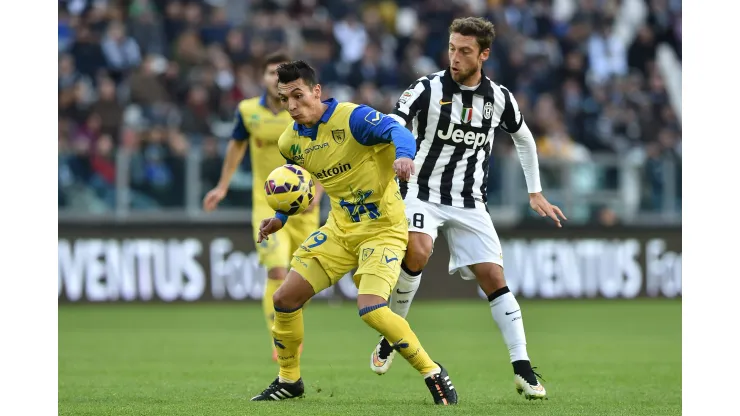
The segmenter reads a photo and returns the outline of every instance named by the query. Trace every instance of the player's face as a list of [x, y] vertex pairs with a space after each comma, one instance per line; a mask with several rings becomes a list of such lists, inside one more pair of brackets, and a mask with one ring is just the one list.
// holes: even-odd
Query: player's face
[[318, 84], [312, 87], [308, 86], [303, 79], [299, 79], [288, 83], [278, 83], [277, 86], [279, 99], [290, 115], [296, 122], [306, 125], [312, 125], [316, 123], [321, 116], [322, 111], [321, 102], [321, 88]]
[[457, 82], [463, 84], [472, 76], [481, 71], [482, 66], [484, 61], [488, 59], [490, 49], [488, 48], [481, 52], [475, 36], [464, 36], [458, 33], [452, 33], [449, 40], [448, 53], [452, 78]]
[[275, 99], [278, 99], [277, 84], [278, 79], [277, 72], [277, 67], [282, 63], [274, 63], [276, 64], [271, 64], [266, 67], [263, 76], [263, 82], [269, 96]]

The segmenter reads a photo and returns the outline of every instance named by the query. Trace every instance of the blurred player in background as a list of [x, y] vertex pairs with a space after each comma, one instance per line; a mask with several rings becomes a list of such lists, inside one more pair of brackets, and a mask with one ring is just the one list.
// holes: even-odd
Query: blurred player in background
[[[435, 404], [446, 405], [457, 403], [457, 395], [445, 369], [429, 357], [405, 319], [389, 310], [387, 300], [397, 280], [408, 239], [408, 227], [404, 213], [404, 205], [396, 179], [408, 180], [414, 169], [415, 146], [412, 134], [393, 119], [369, 107], [348, 103], [339, 103], [333, 99], [323, 101], [314, 70], [302, 60], [278, 66], [278, 92], [295, 123], [286, 129], [277, 145], [286, 159], [305, 168], [323, 184], [332, 206], [327, 223], [308, 237], [295, 253], [286, 281], [274, 295], [275, 319], [273, 330], [274, 342], [278, 349], [279, 375], [263, 392], [251, 399], [255, 401], [283, 400], [303, 396], [304, 390], [300, 369], [299, 346], [302, 342], [304, 331], [302, 307], [311, 297], [334, 284], [348, 271], [357, 268], [354, 277], [358, 290], [357, 304], [361, 319], [392, 342], [394, 347], [424, 378]], [[287, 216], [277, 212], [274, 217], [263, 220], [260, 227], [260, 239], [268, 239], [286, 225]], [[336, 343], [339, 349], [343, 343], [341, 338]]]
[[[283, 109], [277, 93], [277, 65], [290, 61], [289, 56], [278, 52], [266, 57], [262, 67], [265, 92], [262, 96], [244, 100], [238, 105], [232, 137], [229, 143], [219, 182], [216, 187], [205, 196], [203, 204], [206, 211], [212, 211], [227, 194], [230, 182], [241, 162], [248, 146], [251, 144], [251, 161], [253, 180], [253, 200], [252, 213], [254, 237], [257, 242], [259, 230], [257, 226], [261, 220], [274, 214], [267, 202], [264, 190], [264, 184], [270, 172], [286, 162], [277, 147], [279, 137], [292, 120], [288, 112]], [[256, 244], [260, 264], [268, 270], [262, 305], [268, 329], [271, 333], [274, 318], [273, 295], [285, 279], [292, 254], [311, 232], [318, 228], [320, 219], [318, 206], [320, 202], [322, 189], [317, 184], [315, 197], [310, 207], [303, 213], [294, 217], [290, 224], [281, 230], [272, 238]], [[277, 361], [277, 352], [270, 336], [273, 360]]]
[[[520, 306], [505, 282], [501, 245], [488, 211], [486, 190], [490, 155], [495, 129], [499, 127], [511, 135], [516, 147], [528, 187], [531, 207], [542, 216], [548, 216], [560, 227], [560, 218], [566, 219], [559, 208], [550, 204], [542, 194], [535, 141], [523, 119], [515, 99], [508, 89], [491, 81], [482, 71], [483, 62], [488, 59], [495, 33], [493, 24], [481, 18], [459, 18], [451, 23], [448, 50], [450, 68], [418, 79], [400, 97], [391, 116], [404, 126], [412, 123], [418, 150], [415, 161], [417, 175], [401, 185], [410, 232], [409, 243], [391, 305], [393, 312], [405, 317], [420, 283], [421, 273], [431, 254], [438, 230], [444, 234], [450, 248], [449, 274], [459, 271], [465, 280], [476, 279], [488, 298], [492, 315], [509, 350], [516, 390], [530, 400], [545, 398], [546, 392], [530, 364]], [[388, 340], [382, 338], [371, 355], [371, 369], [378, 374], [387, 373], [395, 352]]]

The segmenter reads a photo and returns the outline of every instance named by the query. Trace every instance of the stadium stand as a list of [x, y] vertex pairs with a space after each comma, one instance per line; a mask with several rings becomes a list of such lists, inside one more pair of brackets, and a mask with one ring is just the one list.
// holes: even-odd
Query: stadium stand
[[[573, 208], [567, 215], [575, 221], [609, 224], [644, 214], [669, 212], [680, 216], [681, 180], [680, 70], [681, 48], [681, 1], [667, 0], [593, 0], [457, 0], [453, 1], [385, 0], [128, 0], [59, 0], [59, 150], [59, 212], [104, 213], [123, 208], [130, 212], [193, 208], [219, 177], [222, 151], [230, 133], [233, 113], [239, 100], [260, 94], [259, 59], [271, 50], [283, 49], [317, 67], [326, 95], [370, 105], [388, 112], [404, 88], [419, 76], [446, 67], [446, 28], [453, 18], [466, 15], [485, 16], [496, 24], [497, 36], [485, 68], [488, 76], [514, 91], [522, 111], [537, 140], [545, 189], [555, 189], [553, 199]], [[497, 135], [491, 160], [490, 203], [493, 208], [510, 205], [514, 179], [522, 180], [520, 167], [508, 168], [513, 148], [511, 139]], [[251, 181], [248, 156], [224, 206], [250, 207]], [[618, 25], [625, 12], [636, 27]], [[659, 59], [657, 51], [668, 48], [666, 57]], [[526, 192], [518, 202], [526, 211]], [[573, 203], [585, 195], [590, 197], [584, 204]]]

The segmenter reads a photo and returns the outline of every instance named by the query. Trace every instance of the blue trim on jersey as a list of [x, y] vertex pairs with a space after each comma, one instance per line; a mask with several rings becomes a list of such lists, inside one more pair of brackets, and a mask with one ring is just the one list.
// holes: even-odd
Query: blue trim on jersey
[[267, 94], [265, 91], [261, 96], [259, 101], [259, 105], [265, 108], [269, 109], [269, 107], [267, 105]]
[[298, 131], [299, 136], [309, 137], [312, 140], [316, 140], [316, 136], [318, 131], [318, 127], [320, 123], [327, 123], [334, 112], [338, 104], [337, 100], [333, 98], [329, 99], [321, 102], [327, 104], [327, 108], [319, 120], [317, 124], [310, 128], [306, 127], [305, 125], [299, 124], [295, 121], [293, 126], [294, 130]]
[[361, 105], [354, 109], [350, 117], [349, 123], [351, 132], [355, 139], [361, 144], [368, 146], [393, 143], [396, 147], [396, 159], [403, 157], [414, 159], [416, 151], [416, 144], [412, 133], [407, 129], [402, 126], [392, 117], [388, 117], [384, 114], [366, 105]]
[[250, 134], [245, 125], [241, 112], [240, 112], [238, 108], [235, 112], [235, 119], [231, 137], [235, 140], [241, 141], [249, 139]]

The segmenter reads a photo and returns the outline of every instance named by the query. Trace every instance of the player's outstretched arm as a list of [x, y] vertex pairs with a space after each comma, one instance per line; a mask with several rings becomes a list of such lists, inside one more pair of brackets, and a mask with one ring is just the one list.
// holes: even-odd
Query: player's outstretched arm
[[501, 128], [512, 136], [521, 165], [523, 169], [530, 199], [530, 207], [543, 217], [548, 216], [556, 223], [557, 227], [562, 227], [561, 219], [568, 220], [558, 207], [549, 203], [542, 193], [536, 145], [533, 135], [524, 121], [514, 97], [508, 90], [502, 88], [505, 95], [505, 103], [501, 118]]
[[409, 130], [400, 124], [394, 119], [370, 107], [361, 105], [354, 110], [350, 117], [350, 127], [352, 134], [358, 142], [368, 146], [393, 143], [396, 148], [396, 160], [394, 164], [394, 169], [400, 180], [407, 181], [416, 172], [413, 161], [416, 151], [416, 144], [413, 136]]
[[547, 216], [556, 223], [557, 227], [562, 227], [561, 220], [568, 220], [557, 206], [550, 204], [543, 195], [540, 182], [536, 144], [532, 134], [526, 124], [522, 121], [519, 130], [513, 133], [510, 133], [514, 141], [521, 164], [524, 171], [530, 198], [530, 207], [543, 217]]
[[221, 175], [218, 184], [210, 191], [206, 195], [203, 202], [203, 207], [205, 211], [211, 211], [215, 209], [220, 202], [226, 195], [232, 178], [245, 155], [248, 144], [249, 133], [243, 123], [241, 114], [237, 108], [232, 138], [228, 144], [225, 158], [223, 163]]

